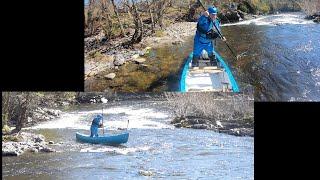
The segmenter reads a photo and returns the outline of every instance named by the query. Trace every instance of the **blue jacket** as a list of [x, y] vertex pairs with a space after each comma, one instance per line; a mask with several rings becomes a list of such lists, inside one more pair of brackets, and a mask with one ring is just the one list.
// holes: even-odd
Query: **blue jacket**
[[103, 118], [95, 117], [92, 122], [92, 125], [90, 126], [95, 127], [99, 127], [100, 122], [102, 119]]
[[[196, 40], [203, 44], [207, 44], [213, 41], [207, 38], [205, 33], [209, 32], [212, 28], [215, 32], [216, 30], [214, 26], [213, 25], [213, 21], [209, 18], [211, 17], [207, 17], [203, 15], [199, 18], [197, 25], [197, 29], [195, 39]], [[219, 31], [220, 31], [220, 22], [217, 20], [215, 20], [215, 24]]]

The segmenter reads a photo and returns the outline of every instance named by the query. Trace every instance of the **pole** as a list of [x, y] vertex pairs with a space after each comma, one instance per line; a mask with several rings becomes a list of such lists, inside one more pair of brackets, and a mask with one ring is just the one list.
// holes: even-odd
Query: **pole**
[[103, 105], [102, 108], [102, 124], [103, 134], [104, 136], [104, 130], [103, 117]]

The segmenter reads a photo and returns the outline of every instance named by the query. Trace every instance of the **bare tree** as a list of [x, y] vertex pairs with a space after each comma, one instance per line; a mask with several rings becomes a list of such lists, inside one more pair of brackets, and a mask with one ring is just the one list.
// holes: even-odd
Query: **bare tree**
[[130, 45], [141, 42], [143, 35], [143, 24], [140, 15], [136, 6], [135, 0], [131, 0], [131, 4], [128, 0], [125, 3], [125, 4], [128, 8], [128, 9], [132, 15], [135, 26], [135, 31], [130, 41], [130, 42], [122, 44], [125, 46]]
[[21, 130], [25, 123], [27, 119], [27, 114], [30, 102], [32, 98], [31, 97], [31, 92], [25, 92], [27, 93], [23, 93], [19, 96], [17, 96], [19, 112], [16, 124], [16, 128], [13, 131], [13, 133], [19, 132]]
[[157, 20], [161, 29], [163, 29], [163, 15], [167, 6], [169, 2], [169, 0], [160, 0], [158, 1], [157, 16]]
[[10, 96], [10, 92], [2, 92], [2, 127], [3, 129], [4, 125], [7, 125], [7, 122], [10, 117], [9, 118], [10, 113], [9, 112]]
[[99, 22], [100, 26], [102, 29], [105, 35], [106, 39], [110, 39], [112, 35], [113, 24], [112, 21], [108, 8], [108, 4], [107, 0], [101, 0], [100, 9], [101, 12], [99, 13], [101, 14], [99, 18]]
[[93, 34], [94, 28], [94, 21], [93, 12], [94, 8], [95, 0], [89, 0], [87, 19], [88, 30], [89, 30], [88, 34], [89, 36]]
[[194, 17], [196, 13], [197, 8], [201, 7], [199, 6], [201, 5], [197, 2], [199, 1], [192, 2], [194, 1], [190, 1], [189, 8], [190, 6], [187, 17], [188, 21], [195, 21], [195, 18]]
[[151, 21], [151, 32], [153, 33], [155, 32], [154, 28], [155, 30], [155, 24], [152, 11], [152, 6], [153, 4], [149, 2], [149, 0], [146, 1], [148, 7], [148, 11]]
[[121, 35], [124, 36], [125, 36], [125, 34], [122, 23], [120, 20], [118, 11], [116, 6], [114, 0], [111, 0], [111, 2], [113, 6], [114, 12], [118, 21], [121, 31]]

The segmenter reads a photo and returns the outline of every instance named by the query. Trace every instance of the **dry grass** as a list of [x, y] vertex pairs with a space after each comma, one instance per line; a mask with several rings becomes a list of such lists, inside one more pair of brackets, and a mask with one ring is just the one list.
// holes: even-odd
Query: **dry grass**
[[223, 120], [242, 120], [253, 121], [254, 108], [253, 107], [254, 102], [253, 99], [245, 95], [240, 94], [238, 95], [231, 95], [215, 93], [205, 92], [201, 92], [199, 93], [186, 93], [179, 96], [172, 97], [168, 97], [167, 99], [175, 110], [175, 115], [179, 117], [184, 116], [184, 117], [191, 116], [201, 117], [205, 118]]

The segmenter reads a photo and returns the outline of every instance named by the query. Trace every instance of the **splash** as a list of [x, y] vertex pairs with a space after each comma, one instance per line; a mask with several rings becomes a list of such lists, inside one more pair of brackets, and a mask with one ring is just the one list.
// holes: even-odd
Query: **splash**
[[[146, 108], [141, 108], [129, 107], [123, 106], [125, 107], [117, 107], [104, 109], [103, 113], [104, 115], [104, 125], [106, 129], [114, 130], [127, 128], [132, 129], [132, 128], [147, 129], [157, 129], [168, 128], [172, 129], [174, 127], [169, 124], [170, 119], [170, 115], [169, 113], [157, 111], [156, 109]], [[61, 117], [54, 120], [42, 123], [28, 129], [59, 129], [63, 128], [74, 129], [89, 130], [91, 123], [92, 118], [97, 114], [101, 114], [103, 112], [100, 110], [94, 110], [90, 111], [84, 111], [68, 113], [63, 114]], [[112, 115], [112, 118], [109, 117]]]
[[305, 15], [305, 14], [298, 12], [300, 13], [285, 13], [281, 14], [264, 16], [256, 18], [257, 19], [248, 20], [236, 23], [226, 24], [221, 26], [243, 25], [256, 25], [263, 26], [261, 25], [270, 26], [274, 26], [288, 24], [314, 24], [314, 22], [309, 20], [304, 19]]
[[93, 146], [90, 147], [81, 149], [80, 152], [104, 152], [116, 154], [126, 155], [130, 153], [146, 151], [150, 150], [152, 148], [149, 146], [136, 147], [126, 148], [108, 147], [97, 148]]

